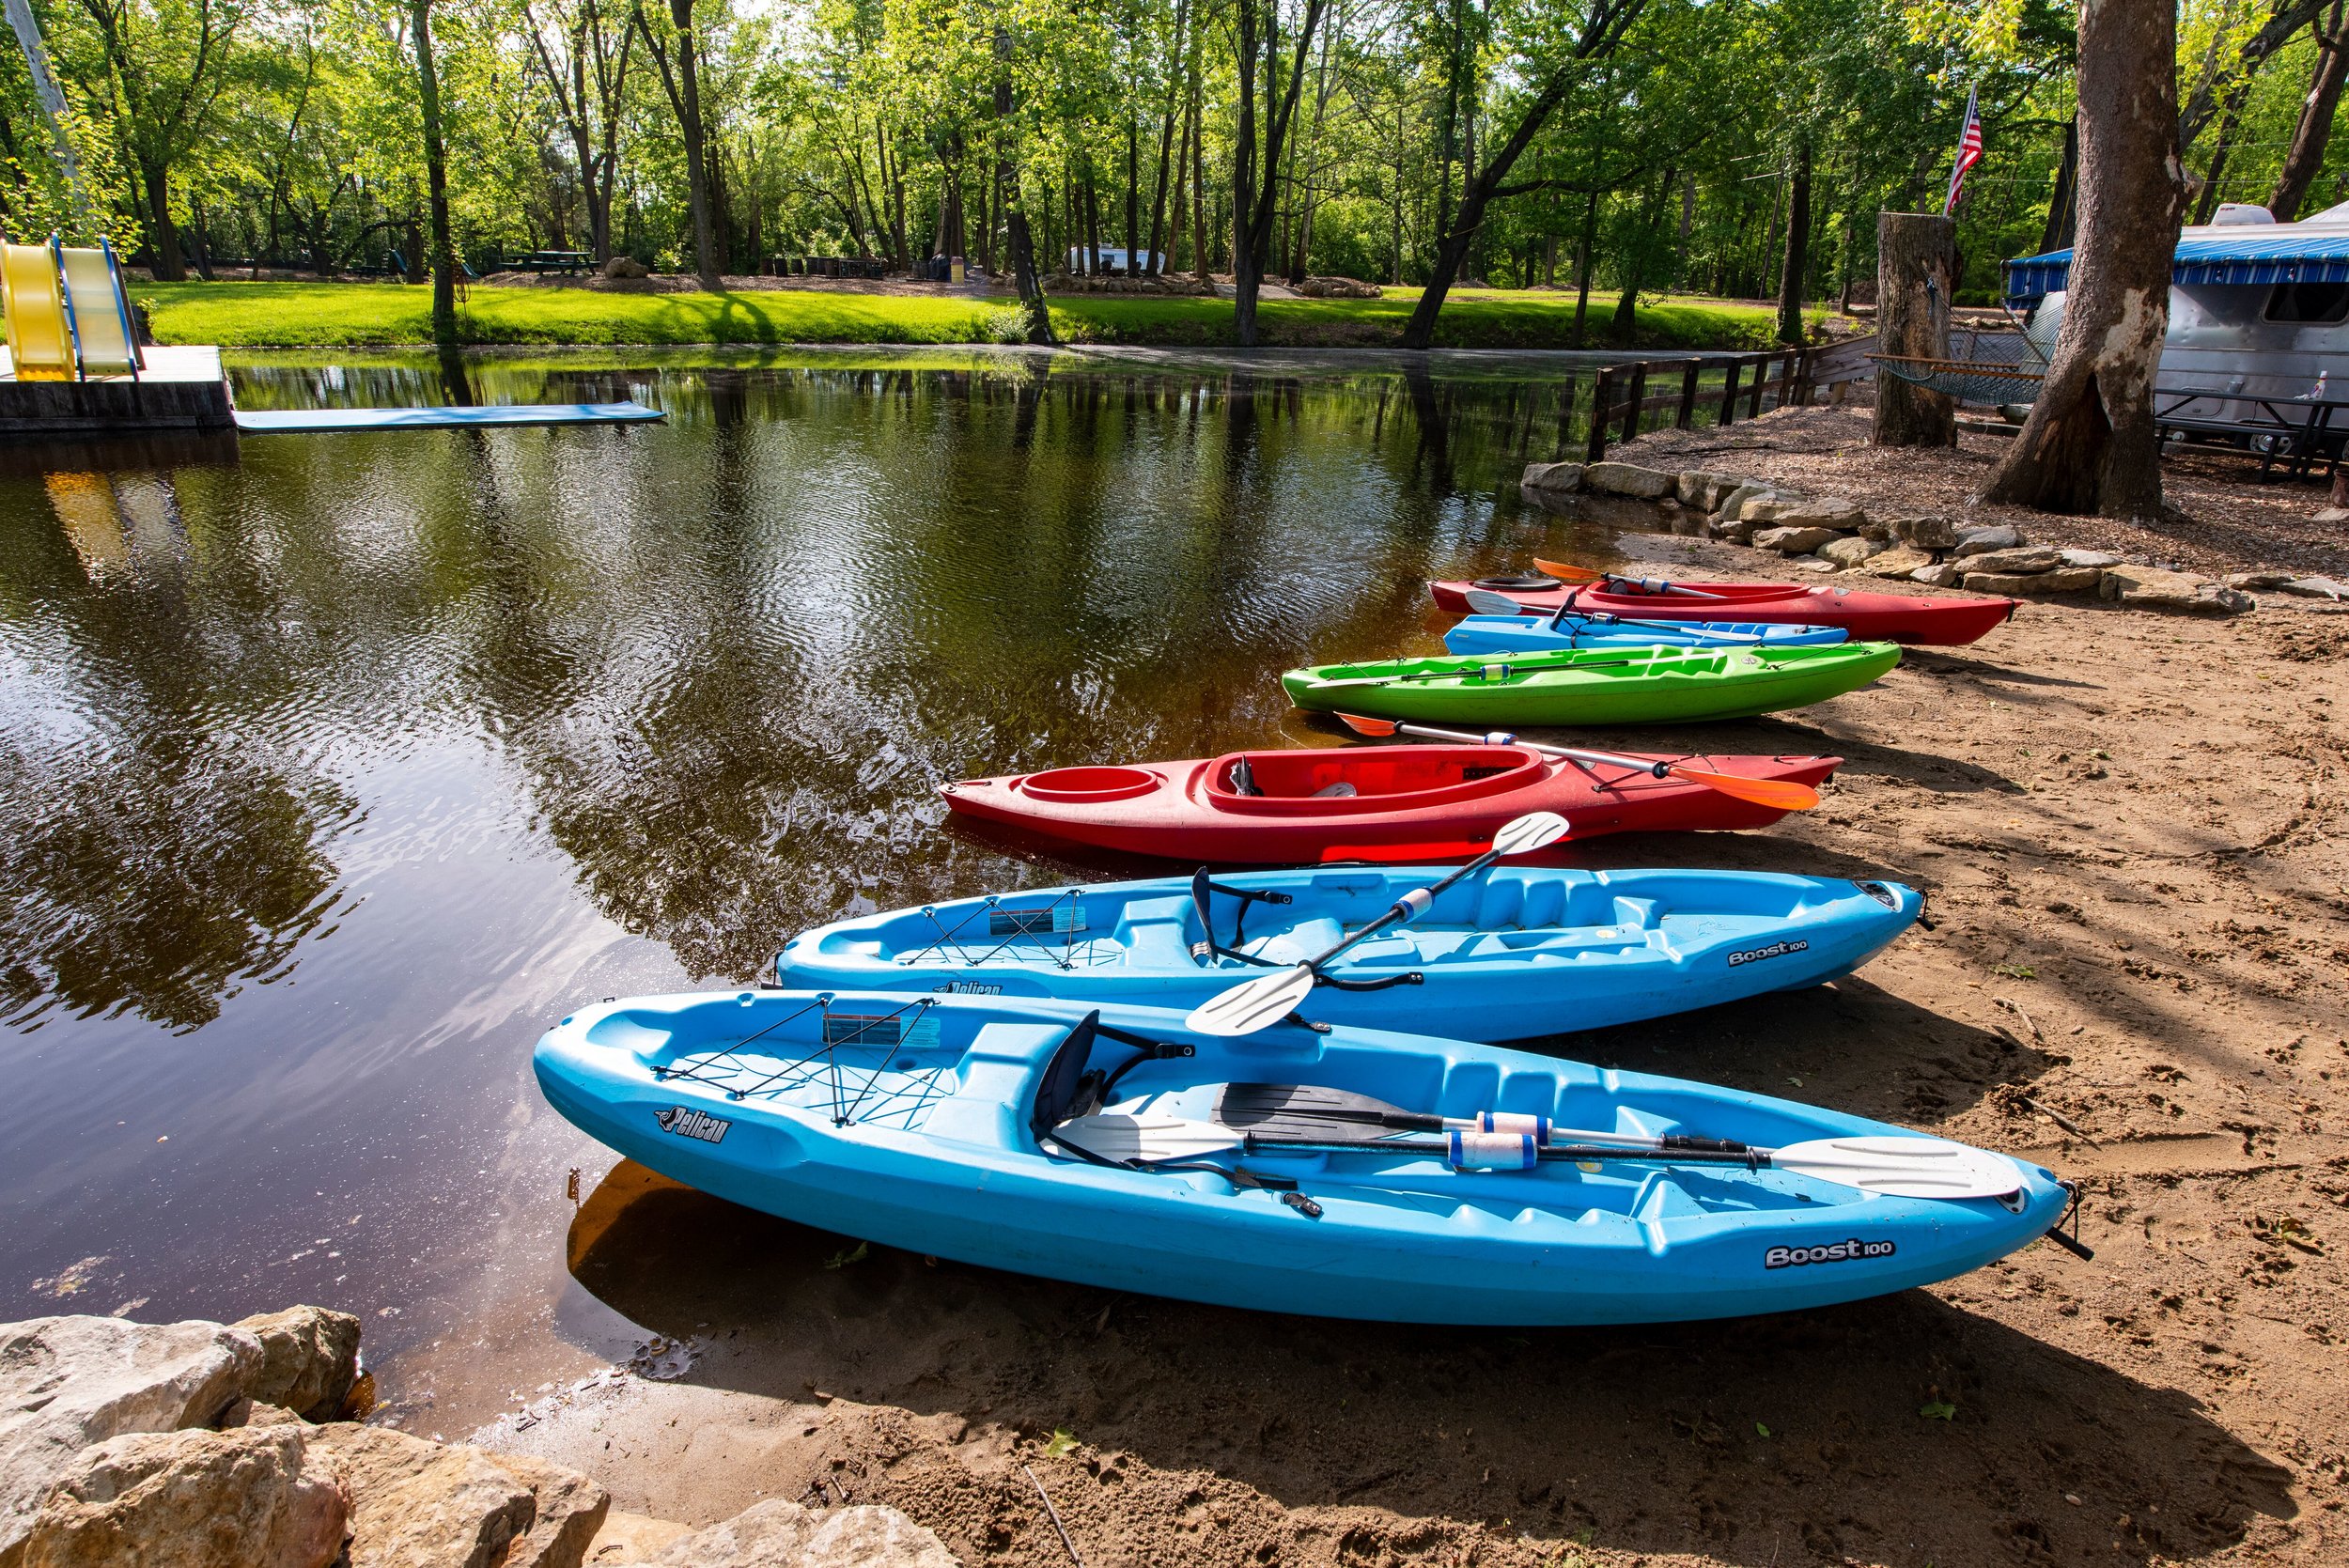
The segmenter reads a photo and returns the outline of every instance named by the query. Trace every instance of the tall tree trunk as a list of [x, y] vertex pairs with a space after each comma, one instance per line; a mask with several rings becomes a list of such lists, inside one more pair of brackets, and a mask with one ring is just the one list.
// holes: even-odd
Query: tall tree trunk
[[140, 171], [145, 210], [149, 233], [151, 275], [158, 281], [184, 281], [187, 273], [179, 230], [169, 211], [168, 168], [159, 163], [142, 161]]
[[[1881, 350], [1890, 356], [1938, 359], [1948, 358], [1948, 309], [1955, 271], [1953, 220], [1940, 214], [1885, 212], [1878, 216], [1876, 325]], [[1955, 446], [1954, 407], [1946, 396], [1885, 374], [1878, 376], [1873, 441], [1878, 446]]]
[[2177, 160], [2174, 8], [2166, 0], [2086, 0], [2077, 40], [2082, 175], [2078, 233], [2055, 353], [2029, 419], [1983, 488], [1984, 499], [2052, 510], [2150, 520], [2164, 511], [2152, 391], [2168, 319], [2170, 278], [2183, 195]]
[[2078, 125], [2076, 117], [2066, 122], [2058, 175], [2039, 248], [2041, 255], [2068, 247], [2073, 243], [2077, 219], [2078, 165]]
[[1414, 350], [1428, 348], [1444, 301], [1459, 273], [1491, 201], [1520, 193], [1504, 184], [1516, 163], [1580, 76], [1580, 63], [1611, 55], [1626, 31], [1642, 11], [1646, 0], [1595, 0], [1585, 15], [1571, 58], [1551, 71], [1519, 111], [1518, 123], [1465, 185], [1457, 212], [1449, 225], [1439, 225], [1439, 241], [1431, 276], [1403, 334], [1402, 347]]
[[[1257, 304], [1280, 186], [1279, 177], [1284, 144], [1293, 121], [1315, 34], [1322, 19], [1328, 0], [1306, 0], [1291, 56], [1284, 67], [1278, 37], [1278, 0], [1238, 0], [1239, 97], [1234, 174], [1233, 268], [1235, 279], [1236, 335], [1240, 345], [1252, 348], [1258, 343]], [[1257, 137], [1254, 74], [1258, 69], [1260, 40], [1265, 104], [1260, 163]]]
[[431, 308], [434, 340], [446, 370], [455, 360], [458, 347], [458, 325], [455, 307], [457, 264], [450, 224], [443, 140], [435, 54], [430, 27], [431, 0], [412, 0], [412, 32], [418, 70], [419, 102], [424, 140], [433, 276]]
[[638, 13], [639, 31], [659, 64], [665, 90], [680, 124], [686, 156], [689, 205], [698, 278], [705, 288], [714, 291], [721, 287], [712, 229], [707, 141], [700, 100], [698, 52], [692, 15], [694, 0], [669, 0], [670, 14], [677, 34], [675, 70], [664, 47]]
[[2344, 6], [2336, 0], [2327, 22], [2318, 32], [2319, 55], [2279, 179], [2267, 205], [2279, 223], [2294, 222], [2323, 163], [2345, 78], [2349, 78], [2349, 29], [2344, 29]]
[[[1160, 125], [1157, 171], [1152, 203], [1148, 247], [1152, 259], [1147, 270], [1154, 274], [1163, 274], [1173, 243], [1165, 225], [1170, 173], [1170, 151], [1175, 141], [1175, 127], [1187, 76], [1186, 66], [1190, 56], [1189, 35], [1190, 0], [1177, 0], [1174, 25], [1174, 58], [1170, 64], [1168, 87]], [[1179, 183], [1177, 184], [1176, 226], [1180, 224]], [[1184, 116], [1183, 136], [1186, 142], [1189, 134], [1188, 116]]]
[[1579, 349], [1584, 346], [1589, 302], [1594, 272], [1598, 194], [1594, 190], [1586, 195], [1586, 210], [1578, 247], [1578, 295], [1571, 339], [1573, 347]]
[[1198, 70], [1194, 69], [1191, 78], [1191, 99], [1190, 113], [1193, 128], [1190, 174], [1193, 219], [1192, 226], [1196, 275], [1201, 285], [1212, 285], [1212, 240], [1214, 231], [1209, 226], [1204, 149], [1204, 117], [1203, 86]]
[[1128, 277], [1136, 274], [1140, 243], [1139, 220], [1139, 126], [1132, 108], [1129, 104], [1126, 114], [1126, 162], [1124, 248], [1126, 260], [1124, 271]]
[[[1016, 287], [1025, 315], [1026, 338], [1031, 344], [1050, 345], [1055, 341], [1047, 302], [1038, 273], [1019, 171], [1012, 160], [1007, 131], [998, 130], [999, 157], [996, 178], [1004, 211], [1007, 247]], [[994, 87], [993, 107], [998, 122], [1008, 122], [1013, 107], [1013, 90], [1008, 75], [999, 76]], [[993, 42], [997, 60], [1007, 60], [1012, 49], [1008, 35], [999, 30]]]
[[1810, 258], [1809, 251], [1812, 210], [1812, 153], [1807, 139], [1798, 146], [1790, 191], [1788, 221], [1779, 295], [1778, 341], [1798, 345], [1805, 336], [1802, 317]]
[[1667, 170], [1656, 193], [1646, 203], [1639, 236], [1626, 259], [1619, 284], [1618, 299], [1610, 327], [1610, 339], [1618, 344], [1629, 345], [1635, 336], [1637, 300], [1645, 280], [1645, 268], [1654, 250], [1676, 170]]

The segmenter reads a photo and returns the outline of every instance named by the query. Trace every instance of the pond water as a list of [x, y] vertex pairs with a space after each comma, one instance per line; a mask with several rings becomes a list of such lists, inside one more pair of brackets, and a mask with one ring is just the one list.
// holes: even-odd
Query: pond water
[[[1526, 459], [1552, 457], [1564, 358], [1177, 360], [861, 354], [710, 365], [660, 358], [483, 361], [470, 378], [483, 401], [637, 397], [669, 411], [658, 427], [263, 438], [99, 452], [62, 471], [22, 450], [0, 457], [0, 1061], [10, 1102], [0, 1139], [0, 1318], [74, 1311], [229, 1317], [308, 1299], [362, 1312], [371, 1358], [441, 1422], [477, 1407], [503, 1349], [558, 1341], [598, 1358], [627, 1355], [633, 1327], [564, 1272], [565, 1172], [612, 1164], [539, 1100], [527, 1069], [534, 1036], [579, 998], [750, 980], [793, 931], [845, 913], [1064, 878], [1085, 870], [947, 830], [933, 785], [970, 775], [1321, 738], [1285, 706], [1274, 676], [1291, 664], [1433, 644], [1422, 579], [1519, 563], [1532, 542], [1604, 550], [1607, 536], [1521, 511], [1512, 479]], [[439, 377], [418, 362], [381, 357], [327, 367], [257, 361], [235, 372], [244, 407], [439, 402]]]

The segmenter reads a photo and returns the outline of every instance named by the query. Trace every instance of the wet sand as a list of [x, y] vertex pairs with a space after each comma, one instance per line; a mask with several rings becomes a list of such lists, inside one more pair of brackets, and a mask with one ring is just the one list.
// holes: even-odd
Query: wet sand
[[[1066, 1563], [1036, 1489], [1047, 1489], [1085, 1564], [1678, 1563], [2338, 1562], [2349, 1557], [2342, 1250], [2349, 1250], [2349, 802], [2337, 712], [2349, 696], [2349, 617], [2275, 598], [2235, 621], [2203, 621], [2084, 604], [2032, 604], [1978, 648], [1917, 651], [1879, 685], [1799, 716], [1688, 731], [1692, 750], [1837, 752], [1850, 759], [1819, 812], [1762, 834], [1599, 840], [1590, 864], [1709, 864], [1903, 879], [1929, 889], [1934, 921], [1837, 986], [1548, 1044], [1556, 1053], [1800, 1097], [2028, 1156], [2087, 1180], [2084, 1263], [2045, 1243], [1947, 1285], [1834, 1310], [1719, 1324], [1602, 1330], [1424, 1329], [1252, 1314], [1066, 1286], [907, 1255], [733, 1208], [627, 1165], [593, 1170], [568, 1237], [574, 1322], [631, 1322], [670, 1340], [643, 1363], [662, 1374], [531, 1390], [592, 1368], [599, 1341], [576, 1331], [564, 1366], [514, 1354], [474, 1363], [438, 1420], [480, 1419], [511, 1383], [527, 1407], [475, 1436], [581, 1467], [613, 1489], [616, 1507], [700, 1524], [769, 1496], [891, 1503], [934, 1529], [969, 1562]], [[1751, 552], [1659, 536], [1623, 541], [1644, 557], [1755, 574]]]

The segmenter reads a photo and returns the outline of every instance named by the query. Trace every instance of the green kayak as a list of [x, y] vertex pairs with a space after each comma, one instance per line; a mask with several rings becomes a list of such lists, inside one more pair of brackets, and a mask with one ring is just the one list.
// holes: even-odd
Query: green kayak
[[1674, 646], [1597, 648], [1496, 656], [1421, 658], [1300, 669], [1283, 675], [1283, 686], [1299, 707], [1396, 719], [1453, 721], [1496, 725], [1591, 725], [1696, 722], [1749, 716], [1799, 707], [1868, 685], [1897, 664], [1901, 650], [1891, 643], [1871, 642], [1812, 646], [1760, 646], [1730, 649]]

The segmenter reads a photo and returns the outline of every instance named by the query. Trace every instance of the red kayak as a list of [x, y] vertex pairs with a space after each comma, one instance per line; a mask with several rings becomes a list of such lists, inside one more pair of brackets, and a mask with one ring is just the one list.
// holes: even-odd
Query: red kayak
[[1842, 627], [1855, 639], [1953, 645], [1971, 644], [2009, 618], [2021, 601], [2007, 598], [1948, 598], [1872, 593], [1822, 585], [1702, 582], [1682, 584], [1610, 577], [1596, 582], [1570, 584], [1532, 572], [1521, 576], [1431, 582], [1435, 602], [1448, 613], [1470, 614], [1467, 590], [1480, 587], [1513, 599], [1529, 613], [1550, 613], [1570, 603], [1577, 610], [1649, 620], [1744, 622]]
[[[1699, 784], [1619, 767], [1553, 760], [1521, 745], [1413, 745], [1254, 752], [1134, 766], [1087, 766], [942, 784], [940, 791], [954, 811], [1104, 848], [1198, 862], [1275, 864], [1356, 860], [1404, 862], [1458, 860], [1484, 851], [1501, 824], [1524, 813], [1547, 809], [1567, 817], [1573, 839], [1626, 831], [1730, 830], [1766, 826], [1786, 814]], [[1667, 756], [1718, 771], [1816, 785], [1842, 765], [1840, 756]]]

